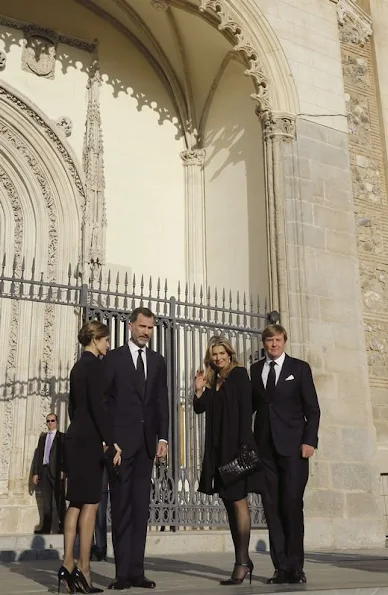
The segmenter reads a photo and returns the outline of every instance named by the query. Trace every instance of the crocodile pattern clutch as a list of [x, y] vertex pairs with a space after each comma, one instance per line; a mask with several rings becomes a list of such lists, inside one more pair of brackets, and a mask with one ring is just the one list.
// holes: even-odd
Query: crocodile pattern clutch
[[261, 463], [259, 456], [253, 448], [247, 445], [242, 445], [239, 453], [235, 459], [228, 463], [219, 467], [218, 468], [224, 486], [227, 487], [260, 469]]

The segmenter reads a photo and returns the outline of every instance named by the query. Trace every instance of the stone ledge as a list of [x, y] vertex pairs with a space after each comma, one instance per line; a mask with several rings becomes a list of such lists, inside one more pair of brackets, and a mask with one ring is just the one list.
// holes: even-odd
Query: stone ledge
[[[223, 530], [199, 530], [195, 531], [164, 532], [150, 531], [147, 536], [146, 556], [152, 556], [184, 554], [203, 552], [213, 553], [232, 552], [233, 546], [229, 531]], [[0, 561], [5, 562], [51, 559], [61, 559], [63, 555], [63, 536], [58, 534], [48, 535], [18, 534], [20, 535], [0, 535]], [[250, 551], [269, 551], [268, 531], [264, 530], [255, 530], [251, 532]], [[108, 557], [113, 557], [113, 552], [110, 533], [108, 536]]]

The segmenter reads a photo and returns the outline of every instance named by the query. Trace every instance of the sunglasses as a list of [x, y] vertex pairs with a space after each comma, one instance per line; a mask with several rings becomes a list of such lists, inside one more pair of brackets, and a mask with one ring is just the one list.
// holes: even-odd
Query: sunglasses
[[57, 421], [54, 419], [50, 419], [46, 420], [46, 423], [54, 423]]

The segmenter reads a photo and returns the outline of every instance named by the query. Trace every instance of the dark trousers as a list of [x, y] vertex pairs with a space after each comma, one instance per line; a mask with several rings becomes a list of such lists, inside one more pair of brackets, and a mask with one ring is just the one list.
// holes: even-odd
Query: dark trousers
[[265, 488], [262, 494], [263, 505], [269, 532], [271, 559], [276, 570], [302, 570], [304, 563], [304, 525], [303, 502], [304, 491], [307, 483], [309, 470], [308, 459], [303, 459], [300, 454], [285, 456], [279, 455], [272, 444], [266, 450], [262, 457], [265, 481]]
[[42, 494], [43, 514], [43, 518], [42, 529], [49, 532], [51, 530], [53, 513], [53, 499], [54, 497], [58, 516], [60, 531], [63, 527], [64, 518], [66, 507], [64, 489], [64, 482], [60, 479], [55, 479], [50, 475], [49, 466], [45, 464], [42, 468], [41, 474], [39, 477], [39, 486]]
[[95, 533], [94, 537], [95, 549], [105, 555], [107, 551], [107, 515], [109, 495], [109, 486], [108, 473], [106, 468], [104, 468], [102, 486], [101, 498], [96, 516]]
[[153, 460], [149, 455], [144, 440], [135, 454], [129, 458], [122, 458], [120, 470], [120, 481], [112, 483], [111, 488], [112, 541], [114, 550], [116, 570], [116, 578], [126, 581], [132, 579], [144, 576], [144, 557], [149, 510], [151, 478]]

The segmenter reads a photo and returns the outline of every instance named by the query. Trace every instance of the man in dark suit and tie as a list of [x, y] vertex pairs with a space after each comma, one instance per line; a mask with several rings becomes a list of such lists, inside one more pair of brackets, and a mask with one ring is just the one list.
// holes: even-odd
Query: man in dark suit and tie
[[266, 357], [251, 366], [251, 377], [253, 392], [253, 408], [256, 414], [254, 431], [259, 454], [263, 463], [265, 482], [262, 499], [269, 532], [271, 557], [275, 568], [274, 574], [267, 582], [271, 584], [294, 583], [306, 584], [306, 577], [303, 570], [304, 562], [304, 529], [303, 498], [309, 472], [308, 459], [313, 455], [318, 443], [318, 431], [320, 416], [320, 409], [310, 367], [307, 362], [288, 356], [285, 352], [287, 337], [286, 331], [280, 324], [269, 325], [263, 332], [262, 337]]
[[105, 358], [106, 374], [108, 385], [108, 404], [113, 423], [115, 438], [122, 449], [122, 460], [120, 468], [120, 480], [111, 482], [112, 537], [116, 567], [116, 578], [108, 588], [121, 591], [131, 586], [147, 588], [155, 588], [155, 582], [144, 577], [144, 556], [149, 509], [152, 467], [155, 457], [166, 457], [167, 451], [169, 413], [166, 364], [163, 357], [158, 353], [148, 348], [147, 344], [152, 335], [156, 318], [148, 308], [141, 307], [134, 310], [130, 318], [130, 339], [127, 344], [110, 352]]
[[59, 522], [59, 532], [63, 532], [63, 524], [66, 506], [65, 504], [63, 462], [64, 454], [64, 434], [57, 430], [58, 419], [56, 413], [50, 413], [46, 418], [46, 423], [48, 427], [48, 432], [41, 434], [34, 456], [32, 467], [32, 480], [33, 484], [40, 487], [43, 503], [43, 521], [41, 529], [35, 531], [36, 534], [47, 534], [51, 533], [53, 495], [55, 500]]

